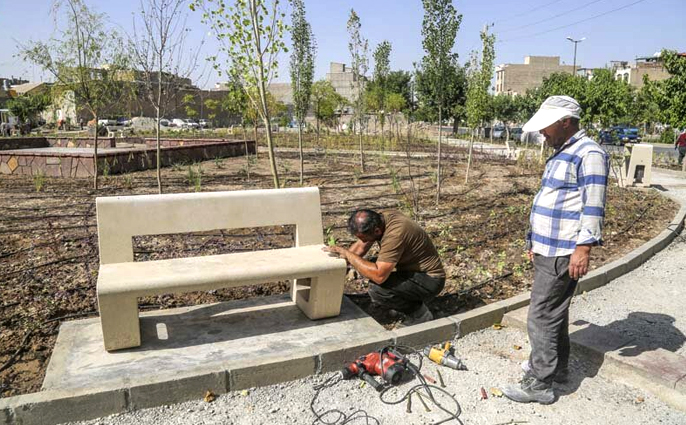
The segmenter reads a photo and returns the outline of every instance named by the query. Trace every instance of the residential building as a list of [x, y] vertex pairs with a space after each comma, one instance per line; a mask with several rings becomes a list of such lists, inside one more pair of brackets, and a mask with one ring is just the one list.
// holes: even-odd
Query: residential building
[[523, 94], [529, 89], [538, 87], [543, 84], [543, 79], [554, 73], [558, 73], [562, 72], [572, 74], [573, 72], [573, 65], [560, 64], [560, 56], [526, 56], [523, 64], [503, 64], [496, 67], [496, 78], [495, 93], [499, 94], [503, 93], [512, 95]]
[[[616, 65], [615, 70], [615, 79], [622, 80], [639, 89], [643, 88], [644, 82], [644, 76], [646, 76], [652, 81], [657, 81], [664, 80], [670, 77], [660, 57], [659, 52], [654, 55], [646, 57], [637, 57], [633, 66], [631, 66], [626, 62], [615, 61], [610, 63]], [[686, 53], [682, 54], [686, 56]]]

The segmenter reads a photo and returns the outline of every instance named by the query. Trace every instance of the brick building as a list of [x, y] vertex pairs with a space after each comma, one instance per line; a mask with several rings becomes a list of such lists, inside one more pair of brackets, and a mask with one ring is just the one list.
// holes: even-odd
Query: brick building
[[563, 72], [573, 74], [573, 65], [560, 65], [560, 56], [526, 56], [524, 60], [524, 64], [503, 64], [496, 67], [496, 77], [495, 94], [524, 94], [526, 90], [538, 87], [543, 83], [543, 79], [554, 73], [558, 73]]

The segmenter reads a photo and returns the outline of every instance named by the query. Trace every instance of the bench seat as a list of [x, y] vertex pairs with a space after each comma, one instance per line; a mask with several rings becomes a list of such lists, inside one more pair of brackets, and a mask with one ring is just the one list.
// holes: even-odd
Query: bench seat
[[144, 296], [207, 290], [272, 282], [280, 280], [308, 278], [337, 271], [345, 274], [345, 263], [323, 251], [324, 244], [310, 246], [206, 256], [141, 262], [108, 264], [100, 266], [98, 281], [98, 296], [125, 293], [131, 296], [140, 297]]

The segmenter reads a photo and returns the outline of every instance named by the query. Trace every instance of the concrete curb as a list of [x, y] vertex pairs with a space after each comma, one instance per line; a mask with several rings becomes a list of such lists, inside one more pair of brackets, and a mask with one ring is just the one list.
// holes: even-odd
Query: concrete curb
[[[93, 388], [81, 390], [51, 390], [0, 399], [0, 425], [31, 424], [43, 425], [91, 419], [127, 411], [202, 398], [207, 389], [218, 395], [230, 391], [274, 384], [340, 369], [345, 362], [376, 349], [392, 344], [408, 345], [418, 347], [463, 336], [502, 321], [507, 313], [507, 319], [511, 324], [511, 316], [521, 312], [530, 303], [530, 291], [514, 297], [426, 323], [375, 335], [370, 335], [342, 344], [335, 344], [302, 353], [294, 358], [275, 358], [265, 363], [244, 365], [238, 368], [210, 372], [206, 371], [188, 372], [175, 376], [173, 380], [154, 381], [125, 388]], [[666, 247], [683, 229], [686, 216], [686, 206], [683, 206], [665, 230], [650, 241], [620, 259], [596, 269], [580, 280], [578, 292], [591, 291], [632, 270]], [[656, 394], [665, 394], [665, 400], [677, 408], [685, 404], [686, 376], [682, 376], [671, 389], [659, 383], [649, 384], [658, 386]], [[631, 366], [617, 363], [614, 367], [620, 375], [627, 375], [626, 368]], [[641, 379], [652, 382], [644, 375]]]

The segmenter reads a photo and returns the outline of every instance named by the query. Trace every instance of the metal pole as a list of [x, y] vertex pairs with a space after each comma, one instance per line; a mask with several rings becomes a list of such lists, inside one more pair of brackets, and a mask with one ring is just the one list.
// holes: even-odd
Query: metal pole
[[577, 49], [577, 45], [579, 41], [574, 41], [574, 50], [573, 69], [573, 76], [576, 76], [576, 59]]

